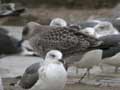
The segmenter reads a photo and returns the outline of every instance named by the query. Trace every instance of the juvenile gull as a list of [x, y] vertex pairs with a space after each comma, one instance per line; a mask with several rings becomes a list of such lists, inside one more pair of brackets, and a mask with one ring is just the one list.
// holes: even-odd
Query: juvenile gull
[[21, 38], [27, 39], [31, 38], [33, 36], [38, 32], [39, 32], [40, 24], [36, 22], [30, 22], [28, 23], [24, 26], [22, 34], [24, 37]]
[[57, 50], [52, 50], [48, 52], [45, 58], [45, 61], [42, 63], [37, 63], [33, 64], [26, 69], [24, 75], [23, 73], [22, 79], [17, 83], [19, 84], [15, 85], [25, 89], [36, 90], [63, 90], [67, 79], [67, 73], [62, 63], [61, 64], [62, 58], [63, 57], [61, 52]]
[[63, 27], [67, 26], [67, 23], [64, 19], [60, 18], [56, 18], [52, 19], [52, 21], [50, 22], [50, 26], [59, 27]]
[[[90, 49], [94, 48], [100, 45], [101, 45], [101, 41], [98, 40], [94, 38], [89, 36], [89, 35], [84, 34], [78, 30], [74, 28], [66, 27], [53, 27], [40, 25], [39, 32], [37, 32], [35, 36], [32, 36], [32, 37], [28, 39], [24, 38], [25, 37], [29, 34], [30, 30], [26, 35], [24, 34], [23, 33], [23, 38], [24, 40], [28, 40], [30, 44], [30, 45], [35, 52], [37, 52], [37, 54], [43, 57], [44, 57], [45, 53], [52, 49], [56, 49], [61, 51], [63, 53], [64, 57], [74, 56], [74, 54], [76, 54], [79, 56], [75, 59], [77, 60], [79, 60], [81, 56], [80, 53], [83, 53], [89, 50]], [[76, 60], [74, 59], [73, 59], [74, 62]]]
[[[28, 39], [32, 37], [38, 33], [39, 31], [40, 33], [39, 27], [40, 29], [40, 24], [36, 22], [34, 22], [32, 21], [28, 23], [24, 26], [22, 34], [22, 40], [19, 42], [21, 47], [22, 47], [23, 51], [22, 53], [21, 51], [21, 55], [34, 55], [34, 52], [32, 50], [31, 45], [30, 47], [29, 42], [25, 39]], [[24, 41], [24, 43], [22, 43], [23, 41], [23, 39], [27, 41]]]

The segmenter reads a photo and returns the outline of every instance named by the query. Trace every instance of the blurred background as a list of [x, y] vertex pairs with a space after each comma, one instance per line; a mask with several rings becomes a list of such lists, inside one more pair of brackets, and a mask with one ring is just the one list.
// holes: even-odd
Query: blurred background
[[4, 25], [20, 25], [20, 26], [25, 24], [26, 23], [30, 21], [35, 21], [42, 24], [48, 24], [52, 18], [59, 17], [63, 18], [69, 22], [77, 22], [89, 19], [89, 18], [100, 17], [109, 17], [118, 16], [120, 15], [119, 12], [120, 5], [119, 4], [120, 0], [1, 0], [1, 4], [6, 3], [11, 3], [11, 2], [16, 4], [16, 8], [22, 7], [26, 8], [26, 12], [22, 15], [18, 17], [12, 17], [2, 18], [0, 23]]
[[105, 8], [103, 7], [108, 8], [114, 7], [118, 2], [119, 4], [120, 0], [1, 0], [1, 3], [11, 3], [9, 2], [19, 3], [26, 6], [31, 7], [38, 7], [43, 5], [48, 6], [55, 7], [59, 7], [74, 8], [85, 8], [83, 9], [90, 8], [92, 9]]

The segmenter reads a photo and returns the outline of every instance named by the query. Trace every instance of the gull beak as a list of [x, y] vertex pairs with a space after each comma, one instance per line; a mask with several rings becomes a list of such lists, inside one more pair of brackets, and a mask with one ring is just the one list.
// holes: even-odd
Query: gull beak
[[58, 60], [63, 64], [64, 64], [64, 60], [62, 59]]
[[22, 43], [24, 40], [22, 39], [18, 42], [17, 46], [20, 47], [21, 47]]

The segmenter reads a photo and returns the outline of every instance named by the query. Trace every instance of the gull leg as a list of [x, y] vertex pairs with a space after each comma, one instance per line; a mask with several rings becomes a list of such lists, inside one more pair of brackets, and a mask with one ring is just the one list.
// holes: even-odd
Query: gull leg
[[99, 65], [102, 72], [104, 72], [104, 68], [102, 63], [99, 64]]
[[87, 76], [89, 79], [90, 75], [90, 68], [87, 68]]
[[90, 69], [91, 68], [87, 68], [87, 70], [84, 74], [80, 79], [78, 82], [78, 83], [82, 83], [81, 82], [85, 77], [86, 75], [89, 79], [90, 77], [90, 71], [89, 73]]
[[118, 71], [118, 67], [115, 67], [115, 73], [119, 72]]
[[87, 70], [83, 75], [78, 82], [78, 83], [82, 83], [80, 82], [86, 77], [84, 76], [88, 75], [88, 68]]
[[77, 67], [76, 68], [76, 75], [78, 75], [79, 71]]

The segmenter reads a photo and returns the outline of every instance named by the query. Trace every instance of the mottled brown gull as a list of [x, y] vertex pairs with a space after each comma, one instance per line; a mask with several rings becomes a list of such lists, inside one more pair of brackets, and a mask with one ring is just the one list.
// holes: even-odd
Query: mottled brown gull
[[[39, 23], [31, 21], [31, 22], [28, 23], [24, 26], [22, 34], [22, 38], [26, 39], [30, 38], [30, 37], [35, 35], [39, 30], [40, 26], [39, 28], [40, 24]], [[24, 37], [23, 38], [23, 36], [24, 36]]]
[[[29, 35], [30, 31], [31, 30], [27, 31], [27, 32], [28, 33], [23, 33], [22, 39], [24, 40], [28, 40], [34, 51], [38, 53], [38, 55], [42, 56], [43, 58], [45, 54], [45, 53], [52, 49], [56, 49], [61, 51], [63, 53], [64, 57], [67, 57], [80, 52], [81, 54], [81, 52], [85, 52], [92, 48], [93, 48], [100, 45], [101, 43], [102, 42], [88, 35], [84, 34], [75, 28], [65, 27], [53, 27], [41, 25], [39, 26], [39, 30], [35, 31], [36, 32], [34, 36], [33, 34], [32, 36], [28, 38], [28, 37], [26, 38], [27, 35]], [[26, 31], [24, 28], [23, 32], [26, 32]]]

